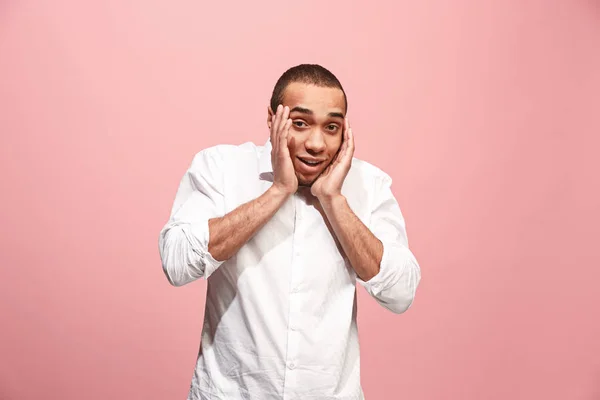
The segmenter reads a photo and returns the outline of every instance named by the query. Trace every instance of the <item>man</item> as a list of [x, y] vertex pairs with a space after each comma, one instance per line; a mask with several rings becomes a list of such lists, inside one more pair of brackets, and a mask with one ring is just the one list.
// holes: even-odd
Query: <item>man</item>
[[275, 86], [268, 112], [269, 141], [262, 147], [249, 142], [239, 146], [221, 145], [205, 149], [197, 154], [180, 184], [169, 221], [161, 232], [159, 242], [163, 270], [172, 285], [181, 286], [202, 277], [208, 280], [205, 316], [200, 348], [188, 400], [241, 399], [362, 399], [357, 323], [356, 281], [363, 286], [377, 302], [394, 313], [402, 313], [411, 306], [420, 280], [420, 267], [408, 247], [403, 216], [390, 188], [391, 178], [373, 165], [353, 158], [354, 137], [346, 116], [347, 100], [341, 84], [331, 72], [321, 66], [304, 64], [291, 68], [282, 75]]

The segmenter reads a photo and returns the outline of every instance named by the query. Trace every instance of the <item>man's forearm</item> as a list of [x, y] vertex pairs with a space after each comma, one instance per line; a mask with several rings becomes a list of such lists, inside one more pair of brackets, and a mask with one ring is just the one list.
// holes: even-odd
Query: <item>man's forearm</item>
[[287, 199], [290, 196], [272, 186], [264, 193], [254, 200], [244, 204], [222, 217], [209, 220], [209, 239], [208, 250], [215, 260], [220, 261], [226, 260], [233, 256], [256, 232], [270, 220]]
[[320, 202], [326, 217], [351, 264], [359, 278], [367, 282], [379, 272], [381, 260], [383, 255], [383, 245], [353, 212], [349, 206], [345, 197], [340, 195], [334, 197], [322, 200]]

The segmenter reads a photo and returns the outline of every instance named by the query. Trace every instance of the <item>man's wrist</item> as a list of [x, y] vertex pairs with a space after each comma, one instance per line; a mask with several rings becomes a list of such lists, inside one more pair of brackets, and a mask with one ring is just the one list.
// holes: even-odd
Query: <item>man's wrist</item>
[[318, 199], [324, 210], [327, 214], [331, 210], [347, 204], [347, 200], [345, 196], [340, 193], [336, 193], [338, 194], [320, 196]]
[[272, 198], [276, 201], [280, 203], [286, 202], [284, 201], [292, 194], [285, 190], [274, 184], [267, 191], [268, 196]]

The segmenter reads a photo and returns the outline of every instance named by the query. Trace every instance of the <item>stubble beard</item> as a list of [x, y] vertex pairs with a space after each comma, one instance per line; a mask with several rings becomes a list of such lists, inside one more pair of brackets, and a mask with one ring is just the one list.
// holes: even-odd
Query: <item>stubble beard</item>
[[311, 187], [327, 168], [331, 162], [330, 162], [321, 170], [313, 180], [309, 182], [307, 181], [302, 181], [297, 172], [296, 175], [298, 182], [298, 186], [301, 187]]

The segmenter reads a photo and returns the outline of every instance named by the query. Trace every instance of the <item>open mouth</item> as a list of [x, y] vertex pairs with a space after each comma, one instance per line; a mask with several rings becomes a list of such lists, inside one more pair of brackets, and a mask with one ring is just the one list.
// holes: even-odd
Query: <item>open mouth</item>
[[315, 167], [319, 165], [324, 162], [321, 160], [311, 160], [298, 157], [298, 158], [301, 162], [307, 166], [311, 167]]

